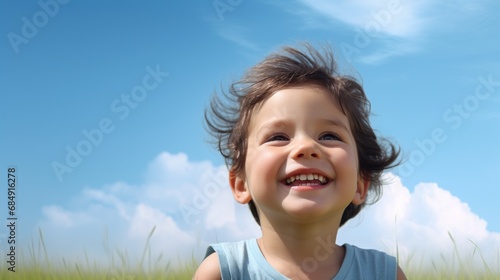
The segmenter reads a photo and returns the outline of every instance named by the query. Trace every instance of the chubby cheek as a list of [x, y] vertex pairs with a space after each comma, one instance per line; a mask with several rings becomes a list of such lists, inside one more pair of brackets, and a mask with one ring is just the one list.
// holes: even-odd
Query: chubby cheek
[[274, 177], [276, 177], [279, 166], [279, 159], [276, 154], [268, 150], [253, 149], [249, 149], [247, 154], [246, 165], [246, 169], [249, 173], [247, 174], [254, 174], [254, 178], [259, 172], [262, 175], [266, 174], [266, 178], [274, 172]]
[[246, 171], [246, 179], [252, 193], [255, 194], [261, 190], [265, 189], [269, 184], [273, 184], [277, 182], [279, 170], [283, 163], [281, 159], [277, 154], [272, 152], [267, 149], [266, 150], [262, 150], [258, 149], [249, 149], [247, 153], [246, 163], [245, 173]]
[[336, 155], [332, 155], [332, 161], [334, 162], [334, 166], [337, 177], [341, 177], [338, 175], [344, 175], [344, 180], [352, 180], [357, 181], [358, 177], [358, 160], [357, 153], [351, 149], [343, 150], [343, 149], [338, 151], [339, 152], [334, 154]]

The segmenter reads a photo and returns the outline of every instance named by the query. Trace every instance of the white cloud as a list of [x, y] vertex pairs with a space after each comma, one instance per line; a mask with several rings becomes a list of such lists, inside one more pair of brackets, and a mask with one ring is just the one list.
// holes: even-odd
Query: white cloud
[[[456, 0], [443, 2], [439, 2], [427, 0], [418, 1], [400, 0], [381, 0], [377, 1], [363, 0], [341, 0], [337, 1], [319, 0], [298, 0], [298, 2], [316, 14], [333, 20], [342, 22], [355, 28], [363, 29], [367, 31], [374, 30], [376, 24], [381, 28], [376, 30], [376, 33], [393, 37], [404, 38], [414, 38], [433, 31], [456, 30], [456, 24], [467, 20], [493, 16], [488, 1], [481, 1], [473, 2], [461, 0]], [[304, 16], [307, 13], [298, 13]]]
[[[287, 7], [286, 10], [296, 15], [303, 20], [304, 24], [310, 28], [317, 29], [329, 29], [335, 23], [342, 23], [352, 28], [352, 38], [342, 43], [351, 45], [350, 51], [344, 52], [350, 62], [351, 51], [356, 52], [356, 60], [366, 64], [376, 64], [392, 57], [406, 55], [417, 52], [425, 47], [425, 43], [431, 34], [441, 34], [457, 31], [456, 25], [461, 26], [460, 31], [474, 32], [485, 29], [492, 24], [479, 27], [477, 19], [491, 18], [491, 13], [488, 9], [489, 4], [485, 1], [471, 3], [463, 0], [456, 0], [443, 2], [437, 1], [382, 0], [378, 1], [362, 0], [342, 0], [338, 1], [318, 0], [297, 0], [306, 10], [298, 8], [293, 9]], [[331, 26], [324, 23], [325, 19], [332, 22]]]
[[128, 215], [125, 204], [118, 198], [112, 194], [114, 192], [118, 192], [122, 190], [123, 185], [119, 185], [117, 189], [117, 185], [113, 185], [110, 191], [113, 192], [110, 194], [106, 193], [106, 191], [91, 189], [83, 189], [83, 195], [88, 198], [94, 200], [103, 204], [104, 205], [109, 205], [116, 210], [120, 217], [126, 220], [130, 219], [129, 213]]
[[141, 256], [149, 236], [154, 227], [154, 232], [150, 239], [150, 248], [153, 254], [175, 263], [180, 259], [190, 260], [193, 255], [201, 258], [208, 243], [213, 243], [219, 240], [234, 240], [258, 236], [258, 227], [252, 219], [246, 206], [239, 205], [233, 200], [228, 183], [226, 166], [213, 166], [209, 161], [197, 162], [190, 162], [187, 156], [181, 153], [177, 154], [161, 153], [148, 166], [143, 184], [135, 186], [120, 182], [104, 186], [98, 189], [85, 187], [71, 205], [48, 205], [43, 208], [44, 218], [39, 224], [50, 252], [57, 259], [74, 260], [83, 259], [85, 250], [89, 256], [103, 263], [110, 262], [110, 251], [127, 252], [133, 262]]
[[497, 250], [500, 250], [500, 234], [488, 231], [486, 222], [473, 212], [468, 205], [448, 191], [441, 188], [435, 183], [419, 183], [412, 192], [402, 184], [399, 178], [391, 174], [386, 174], [386, 179], [392, 183], [384, 187], [384, 196], [379, 202], [364, 209], [360, 215], [346, 224], [344, 229], [340, 229], [339, 241], [353, 243], [388, 251], [396, 255], [396, 247], [402, 259], [402, 264], [411, 259], [422, 259], [422, 266], [441, 261], [444, 256], [447, 261], [453, 259], [457, 253], [464, 259], [469, 259], [470, 263], [480, 264], [482, 261], [477, 251], [475, 257], [470, 256], [474, 251], [476, 243], [480, 249], [483, 255], [491, 257], [485, 259], [494, 261], [489, 265], [494, 267]]
[[424, 27], [425, 22], [419, 15], [424, 6], [425, 1], [417, 3], [414, 2], [393, 0], [387, 1], [377, 1], [357, 0], [353, 1], [303, 0], [298, 1], [318, 14], [340, 21], [358, 28], [371, 30], [378, 24], [380, 33], [382, 34], [400, 37], [411, 37], [419, 34]]
[[420, 47], [421, 36], [429, 23], [427, 18], [421, 15], [429, 4], [425, 1], [415, 2], [394, 0], [384, 1], [375, 1], [357, 0], [353, 1], [297, 0], [302, 7], [294, 9], [288, 8], [286, 9], [301, 18], [309, 28], [318, 29], [330, 29], [340, 22], [348, 26], [352, 36], [338, 44], [348, 62], [353, 60], [368, 64], [377, 64], [392, 57], [406, 55], [419, 51]]
[[74, 212], [76, 213], [69, 212], [65, 210], [59, 206], [51, 205], [53, 206], [47, 206], [42, 209], [43, 214], [46, 216], [50, 223], [56, 226], [64, 228], [70, 228], [75, 226], [75, 221], [79, 221], [81, 223], [88, 222], [89, 218], [83, 213]]
[[[173, 261], [178, 257], [189, 260], [189, 255], [194, 249], [196, 242], [196, 237], [189, 231], [180, 229], [179, 226], [172, 217], [157, 209], [141, 203], [136, 206], [134, 214], [128, 226], [128, 232], [129, 242], [138, 244], [144, 248], [148, 239], [151, 246], [149, 247], [153, 256], [158, 256], [162, 255]], [[140, 248], [132, 248], [134, 249], [141, 249]]]
[[[85, 188], [78, 199], [77, 207], [50, 205], [43, 208], [44, 220], [40, 222], [49, 253], [64, 256], [66, 260], [83, 259], [85, 249], [89, 258], [103, 262], [110, 261], [110, 251], [127, 252], [136, 259], [141, 256], [151, 231], [155, 229], [149, 244], [153, 257], [162, 255], [164, 260], [170, 260], [174, 263], [179, 259], [189, 260], [193, 256], [201, 258], [208, 243], [240, 240], [259, 236], [260, 232], [246, 205], [239, 205], [234, 201], [227, 182], [227, 172], [225, 166], [214, 166], [209, 162], [192, 162], [183, 154], [162, 153], [148, 166], [144, 185], [133, 186], [120, 182], [97, 189]], [[488, 231], [486, 222], [471, 211], [467, 204], [434, 183], [423, 183], [416, 186], [413, 192], [403, 186], [399, 178], [391, 174], [386, 174], [387, 184], [382, 199], [377, 203], [364, 209], [359, 216], [340, 229], [338, 243], [349, 243], [364, 247], [375, 248], [395, 254], [397, 246], [405, 266], [405, 260], [421, 256], [428, 260], [440, 260], [442, 255], [453, 255], [455, 248], [466, 256], [474, 253], [474, 243], [478, 245], [487, 260], [500, 249], [500, 234]], [[479, 260], [476, 252], [475, 260]]]

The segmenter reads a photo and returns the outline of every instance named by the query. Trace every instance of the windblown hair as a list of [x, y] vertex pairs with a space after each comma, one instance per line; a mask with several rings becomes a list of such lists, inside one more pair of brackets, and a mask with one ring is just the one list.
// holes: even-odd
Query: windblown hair
[[[328, 90], [334, 98], [342, 112], [348, 117], [351, 129], [356, 143], [360, 175], [364, 179], [370, 181], [369, 191], [372, 196], [370, 202], [376, 202], [380, 197], [383, 183], [381, 177], [383, 171], [394, 166], [398, 165], [399, 148], [385, 139], [377, 138], [369, 120], [371, 106], [360, 83], [350, 76], [343, 76], [338, 73], [336, 61], [330, 48], [325, 48], [322, 53], [305, 42], [301, 49], [289, 47], [284, 47], [278, 52], [272, 54], [246, 72], [240, 81], [234, 82], [229, 88], [229, 92], [223, 92], [224, 101], [217, 94], [213, 96], [209, 107], [205, 112], [205, 119], [209, 133], [214, 137], [218, 149], [224, 158], [227, 166], [236, 174], [244, 173], [248, 136], [248, 128], [252, 114], [257, 107], [261, 105], [275, 92], [285, 88], [298, 85], [311, 84], [318, 85]], [[344, 211], [341, 221], [340, 226], [357, 215], [365, 204], [357, 206], [351, 203]], [[250, 200], [249, 206], [256, 221], [260, 226], [258, 213], [254, 202]]]

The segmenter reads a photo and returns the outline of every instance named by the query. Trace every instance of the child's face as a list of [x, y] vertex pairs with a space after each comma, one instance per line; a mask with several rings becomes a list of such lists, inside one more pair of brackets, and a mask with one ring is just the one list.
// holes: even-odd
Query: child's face
[[284, 89], [276, 92], [253, 113], [248, 130], [248, 147], [244, 173], [230, 181], [236, 199], [243, 204], [252, 199], [259, 210], [261, 225], [265, 220], [278, 222], [283, 221], [313, 221], [310, 219], [338, 219], [339, 224], [344, 209], [352, 202], [358, 205], [364, 201], [369, 183], [363, 181], [359, 175], [356, 145], [347, 117], [340, 110], [327, 89], [313, 85], [304, 85]]

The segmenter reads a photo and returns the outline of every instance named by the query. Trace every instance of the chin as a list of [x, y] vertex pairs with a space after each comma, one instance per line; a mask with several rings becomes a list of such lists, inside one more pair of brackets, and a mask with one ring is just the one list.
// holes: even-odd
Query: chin
[[328, 216], [334, 216], [335, 211], [331, 208], [331, 204], [329, 205], [321, 205], [315, 202], [311, 201], [305, 201], [301, 203], [295, 203], [289, 207], [284, 206], [287, 213], [291, 216], [300, 219], [310, 219]]

